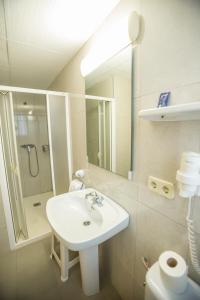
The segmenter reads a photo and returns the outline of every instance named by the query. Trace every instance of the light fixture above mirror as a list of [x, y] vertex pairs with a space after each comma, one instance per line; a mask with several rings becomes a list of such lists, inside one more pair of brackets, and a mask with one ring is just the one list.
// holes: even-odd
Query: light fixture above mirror
[[83, 77], [88, 75], [97, 68], [130, 44], [134, 45], [137, 41], [139, 36], [140, 30], [140, 17], [136, 12], [132, 12], [130, 15], [114, 23], [110, 28], [106, 28], [98, 37], [97, 41], [93, 45], [88, 54], [81, 62], [81, 73]]

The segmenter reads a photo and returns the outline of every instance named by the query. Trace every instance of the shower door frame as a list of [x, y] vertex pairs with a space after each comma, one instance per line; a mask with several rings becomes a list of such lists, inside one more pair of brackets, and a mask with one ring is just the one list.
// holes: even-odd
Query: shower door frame
[[[21, 231], [24, 237], [28, 239], [28, 232], [26, 219], [25, 210], [23, 204], [23, 198], [21, 174], [20, 175], [19, 159], [17, 149], [17, 142], [15, 128], [14, 112], [13, 101], [13, 96], [11, 91], [7, 94], [9, 95], [8, 99], [10, 108], [11, 109], [10, 122], [8, 130], [10, 138], [9, 140], [10, 144], [10, 148], [11, 148], [11, 143], [13, 142], [14, 149], [10, 149], [11, 152], [11, 157], [13, 157], [15, 162], [15, 168], [17, 169], [14, 175], [14, 185], [17, 186], [18, 184], [18, 192], [16, 188], [15, 187], [15, 191], [17, 194], [17, 198], [19, 201], [19, 203], [16, 203], [17, 208], [18, 206], [18, 211], [20, 211], [18, 214], [20, 220], [21, 226]], [[21, 211], [20, 210], [21, 207]]]
[[[16, 242], [15, 237], [14, 226], [12, 216], [12, 211], [9, 197], [9, 193], [7, 181], [5, 165], [4, 166], [3, 144], [2, 146], [1, 132], [2, 128], [0, 128], [0, 183], [2, 195], [2, 200], [4, 209], [6, 225], [8, 233], [9, 241], [11, 250], [16, 250], [14, 249], [20, 248], [33, 242], [34, 241], [42, 239], [46, 236], [50, 235], [50, 233], [40, 235], [33, 238], [29, 238], [25, 240]], [[72, 144], [71, 126], [70, 109], [70, 93], [53, 91], [47, 90], [33, 89], [17, 87], [0, 85], [0, 91], [10, 92], [12, 98], [12, 95], [13, 92], [25, 93], [45, 95], [46, 96], [47, 112], [47, 119], [48, 117], [48, 95], [62, 96], [66, 97], [65, 98], [66, 126], [67, 142], [68, 165], [69, 179], [69, 183], [72, 179], [73, 167]], [[49, 121], [48, 124], [48, 134], [50, 149], [50, 155], [51, 173], [53, 192], [54, 196], [56, 192], [55, 189], [55, 182], [54, 171], [52, 167], [53, 165], [53, 160], [51, 138], [51, 127], [49, 127]], [[17, 147], [15, 139], [14, 141], [16, 147]]]
[[[65, 100], [65, 104], [66, 124], [66, 139], [67, 143], [68, 161], [68, 167], [69, 183], [71, 182], [72, 178], [73, 171], [72, 162], [73, 161], [72, 156], [72, 144], [71, 127], [70, 108], [70, 94], [68, 93], [64, 93]], [[50, 153], [51, 176], [52, 179], [53, 193], [55, 197], [57, 195], [56, 190], [55, 178], [54, 169], [54, 161], [52, 147], [53, 149], [52, 142], [51, 124], [50, 115], [50, 108], [49, 101], [50, 101], [49, 97], [50, 95], [54, 95], [58, 96], [58, 94], [55, 94], [50, 93], [46, 94], [47, 114], [48, 134]]]

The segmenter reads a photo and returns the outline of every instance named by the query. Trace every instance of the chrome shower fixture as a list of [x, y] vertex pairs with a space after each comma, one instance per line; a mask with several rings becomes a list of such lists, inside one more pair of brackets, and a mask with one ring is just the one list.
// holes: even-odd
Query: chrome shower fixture
[[36, 146], [33, 144], [22, 144], [24, 145], [20, 145], [20, 147], [25, 149], [29, 152], [32, 151], [30, 150]]
[[[33, 144], [22, 144], [24, 145], [20, 145], [20, 147], [26, 150], [27, 150], [28, 156], [28, 160], [29, 172], [32, 178], [33, 177], [37, 177], [39, 174], [39, 166], [38, 155], [36, 146]], [[31, 153], [31, 149], [34, 149], [35, 151], [35, 155], [37, 167], [37, 170], [35, 174], [33, 174], [31, 166], [31, 156], [30, 158]]]

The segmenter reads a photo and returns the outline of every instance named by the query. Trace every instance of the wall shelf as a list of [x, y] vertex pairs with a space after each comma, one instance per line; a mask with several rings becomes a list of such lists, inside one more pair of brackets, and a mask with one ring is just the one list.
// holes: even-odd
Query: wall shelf
[[179, 121], [196, 120], [200, 120], [200, 102], [193, 102], [191, 103], [184, 104], [169, 106], [167, 107], [157, 108], [142, 110], [139, 112], [139, 117], [150, 121]]

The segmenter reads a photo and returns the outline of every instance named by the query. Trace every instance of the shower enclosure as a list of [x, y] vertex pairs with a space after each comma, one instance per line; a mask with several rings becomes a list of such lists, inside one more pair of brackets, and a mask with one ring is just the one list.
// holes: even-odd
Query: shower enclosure
[[10, 242], [12, 248], [50, 234], [50, 228], [46, 218], [46, 214], [45, 209], [47, 200], [51, 197], [68, 191], [69, 183], [71, 179], [72, 162], [69, 104], [70, 95], [66, 93], [53, 92], [47, 91], [0, 86], [0, 178], [1, 190]]

